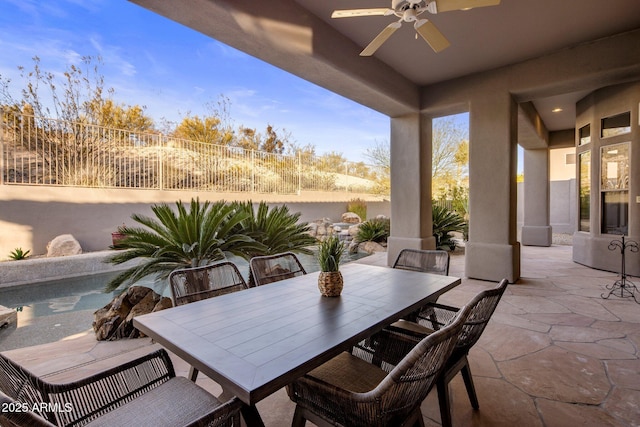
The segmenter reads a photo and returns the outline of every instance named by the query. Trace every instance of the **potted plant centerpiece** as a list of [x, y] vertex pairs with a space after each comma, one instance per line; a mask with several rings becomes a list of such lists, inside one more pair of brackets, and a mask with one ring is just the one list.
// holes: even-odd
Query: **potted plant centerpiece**
[[343, 287], [343, 278], [339, 268], [340, 261], [345, 249], [345, 244], [336, 236], [330, 236], [319, 244], [317, 259], [321, 270], [318, 279], [318, 285], [321, 295], [331, 297], [339, 296]]

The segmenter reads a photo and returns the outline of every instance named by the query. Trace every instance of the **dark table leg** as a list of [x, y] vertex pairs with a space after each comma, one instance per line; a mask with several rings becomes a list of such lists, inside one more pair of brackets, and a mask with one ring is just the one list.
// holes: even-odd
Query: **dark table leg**
[[244, 404], [241, 409], [241, 413], [243, 418], [246, 423], [247, 427], [265, 427], [264, 423], [255, 405], [248, 405]]

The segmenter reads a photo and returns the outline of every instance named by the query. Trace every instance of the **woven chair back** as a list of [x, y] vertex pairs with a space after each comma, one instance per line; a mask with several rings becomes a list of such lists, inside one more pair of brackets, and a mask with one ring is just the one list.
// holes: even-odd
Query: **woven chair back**
[[444, 275], [448, 275], [449, 271], [449, 253], [442, 250], [427, 250], [403, 249], [399, 254], [393, 266], [393, 268]]
[[175, 270], [170, 274], [169, 279], [173, 299], [176, 306], [185, 304], [241, 290], [249, 288], [235, 264], [226, 261], [221, 263], [200, 267], [190, 268]]
[[[375, 389], [367, 393], [353, 396], [357, 400], [362, 397], [362, 407], [353, 412], [357, 418], [360, 411], [375, 411], [369, 421], [376, 425], [401, 425], [422, 402], [427, 396], [444, 368], [446, 362], [452, 353], [469, 311], [465, 305], [460, 311], [455, 320], [445, 327], [427, 336], [416, 345], [404, 357], [390, 372]], [[362, 424], [362, 418], [359, 419], [353, 425]], [[371, 406], [372, 400], [379, 403]]]
[[[29, 408], [38, 407], [40, 403], [45, 401], [40, 389], [37, 385], [41, 382], [38, 378], [11, 360], [0, 354], [0, 391], [13, 401], [27, 404]], [[42, 416], [48, 418], [46, 413], [41, 413]], [[50, 417], [51, 422], [56, 420]]]
[[479, 339], [496, 308], [508, 284], [508, 279], [503, 279], [498, 286], [492, 289], [482, 291], [475, 296], [467, 305], [470, 309], [470, 313], [464, 325], [456, 346], [456, 351], [461, 351], [466, 353]]
[[289, 252], [279, 254], [266, 256], [253, 257], [250, 261], [250, 268], [253, 279], [253, 286], [259, 286], [306, 274], [306, 271], [295, 254]]

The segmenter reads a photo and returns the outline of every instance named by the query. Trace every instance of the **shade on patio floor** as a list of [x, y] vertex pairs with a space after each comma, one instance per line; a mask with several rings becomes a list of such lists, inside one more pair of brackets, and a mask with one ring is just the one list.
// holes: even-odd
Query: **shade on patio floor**
[[[591, 269], [571, 262], [571, 246], [522, 247], [522, 280], [509, 286], [490, 323], [469, 357], [480, 404], [480, 411], [472, 411], [460, 375], [450, 383], [454, 426], [640, 426], [640, 306], [631, 299], [622, 300], [616, 297], [606, 300], [600, 297], [605, 285], [615, 282], [616, 274]], [[80, 376], [149, 350], [150, 341], [145, 339], [97, 343], [91, 333], [50, 344], [9, 351], [4, 353], [50, 380], [61, 381]], [[267, 426], [290, 425], [294, 407], [283, 389], [257, 404]], [[493, 287], [494, 283], [464, 278], [460, 286], [439, 299], [444, 303], [462, 305], [480, 290]], [[435, 426], [441, 424], [435, 390], [422, 405], [426, 426]], [[464, 255], [453, 255], [449, 274], [464, 277]], [[221, 391], [217, 384], [200, 374], [197, 382], [215, 394]], [[177, 374], [187, 376], [188, 365], [174, 357]], [[363, 259], [359, 262], [384, 264], [385, 256], [381, 254]]]

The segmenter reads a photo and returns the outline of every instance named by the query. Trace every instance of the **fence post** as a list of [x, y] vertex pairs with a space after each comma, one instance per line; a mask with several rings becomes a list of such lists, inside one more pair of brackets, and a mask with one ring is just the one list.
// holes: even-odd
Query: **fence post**
[[255, 150], [251, 150], [251, 193], [255, 193], [256, 186], [255, 179]]
[[302, 177], [302, 160], [301, 151], [298, 151], [298, 187], [297, 192], [298, 196], [301, 195]]
[[164, 144], [164, 138], [165, 138], [164, 134], [160, 134], [156, 148], [159, 154], [158, 156], [159, 170], [158, 174], [159, 176], [159, 183], [158, 181], [159, 190], [164, 190], [164, 159], [162, 147]]

